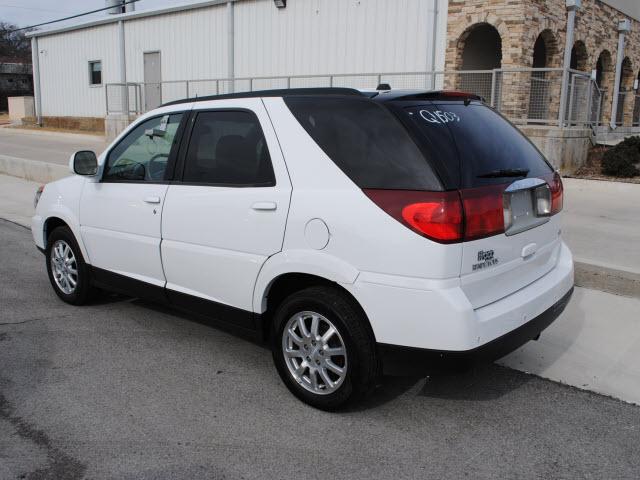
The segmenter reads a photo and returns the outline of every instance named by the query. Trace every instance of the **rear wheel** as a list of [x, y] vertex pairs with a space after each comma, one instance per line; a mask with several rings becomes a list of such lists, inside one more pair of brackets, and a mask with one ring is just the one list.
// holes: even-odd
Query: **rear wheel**
[[56, 293], [63, 301], [75, 305], [85, 304], [92, 296], [94, 289], [90, 283], [89, 270], [83, 258], [82, 254], [73, 234], [67, 226], [62, 226], [57, 228], [49, 235], [45, 252], [49, 279]]
[[375, 385], [378, 369], [375, 346], [366, 318], [347, 295], [337, 289], [329, 287], [312, 287], [293, 294], [284, 300], [275, 313], [273, 325], [272, 344], [274, 362], [282, 379], [291, 392], [303, 401], [317, 408], [328, 410], [333, 410], [358, 400], [371, 391]]

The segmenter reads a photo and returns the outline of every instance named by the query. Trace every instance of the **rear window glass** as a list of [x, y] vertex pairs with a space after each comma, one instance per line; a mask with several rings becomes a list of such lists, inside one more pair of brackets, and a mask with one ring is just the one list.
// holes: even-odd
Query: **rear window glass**
[[424, 156], [402, 124], [385, 108], [378, 104], [368, 100], [345, 98], [286, 97], [285, 102], [298, 121], [330, 159], [360, 188], [424, 190], [441, 190], [441, 185]]
[[437, 102], [404, 108], [413, 123], [432, 145], [454, 142], [459, 158], [449, 155], [445, 158], [439, 157], [444, 169], [450, 172], [460, 169], [459, 180], [463, 188], [508, 182], [523, 177], [534, 177], [550, 173], [552, 169], [541, 154], [521, 132], [493, 110], [475, 101], [466, 105], [461, 102]]

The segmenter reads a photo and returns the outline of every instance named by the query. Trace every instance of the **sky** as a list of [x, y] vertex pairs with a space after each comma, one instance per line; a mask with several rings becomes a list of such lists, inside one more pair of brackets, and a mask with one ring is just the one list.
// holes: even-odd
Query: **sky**
[[[106, 0], [0, 0], [0, 20], [24, 27], [104, 7]], [[140, 0], [136, 5], [136, 10], [145, 10], [187, 3], [196, 3], [196, 1], [182, 0]], [[78, 18], [71, 21], [50, 25], [53, 27], [70, 23], [76, 23], [105, 16], [105, 12], [100, 12], [95, 14]]]

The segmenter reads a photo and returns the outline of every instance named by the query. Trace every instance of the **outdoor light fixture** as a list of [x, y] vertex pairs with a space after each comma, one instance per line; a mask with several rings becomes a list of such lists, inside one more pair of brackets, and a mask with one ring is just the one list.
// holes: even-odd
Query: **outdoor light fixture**
[[286, 0], [274, 0], [274, 3], [277, 8], [285, 8], [286, 6]]
[[576, 10], [580, 9], [582, 5], [582, 1], [580, 0], [566, 0], [565, 5], [568, 11], [569, 10]]
[[631, 30], [631, 23], [629, 19], [623, 19], [618, 22], [618, 32], [621, 33], [629, 33]]

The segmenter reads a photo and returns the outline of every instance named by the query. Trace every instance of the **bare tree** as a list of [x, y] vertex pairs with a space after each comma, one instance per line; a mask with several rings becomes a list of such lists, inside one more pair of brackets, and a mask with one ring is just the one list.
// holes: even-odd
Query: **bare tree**
[[0, 61], [14, 61], [31, 62], [31, 48], [30, 41], [25, 35], [26, 31], [22, 30], [15, 32], [11, 32], [19, 27], [7, 22], [0, 21]]

